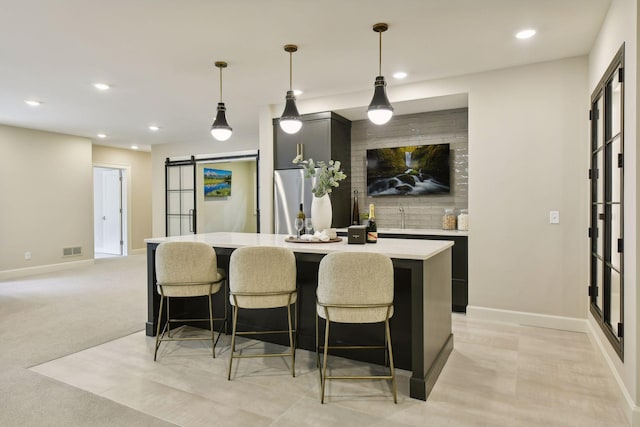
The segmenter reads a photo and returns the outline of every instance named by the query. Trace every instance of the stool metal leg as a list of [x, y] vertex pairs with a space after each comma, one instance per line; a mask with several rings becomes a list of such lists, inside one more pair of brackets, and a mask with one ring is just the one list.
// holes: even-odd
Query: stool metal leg
[[211, 336], [212, 348], [213, 358], [215, 358], [215, 332], [213, 318], [212, 298], [212, 294], [210, 292], [208, 296], [207, 295], [208, 300], [209, 310], [209, 317], [211, 332]]
[[233, 313], [232, 328], [232, 333], [231, 348], [229, 361], [228, 376], [228, 380], [230, 380], [233, 359], [235, 351], [236, 325], [237, 327], [237, 311], [238, 313], [237, 302], [232, 308]]
[[291, 372], [292, 370], [292, 376], [295, 377], [295, 349], [293, 337], [292, 323], [291, 314], [291, 306], [290, 303], [287, 307], [287, 313], [289, 332], [290, 349], [292, 361]]
[[324, 403], [325, 388], [326, 374], [327, 363], [328, 353], [328, 340], [329, 336], [330, 322], [327, 314], [327, 318], [325, 324], [325, 331], [324, 350], [324, 354], [322, 370], [322, 374], [321, 379], [322, 377], [321, 390], [321, 403]]
[[388, 345], [388, 349], [390, 368], [392, 384], [392, 388], [394, 403], [397, 403], [397, 389], [396, 382], [394, 365], [392, 348], [390, 330], [389, 324], [389, 320], [388, 315], [385, 322], [386, 336], [386, 340]]
[[154, 356], [154, 361], [156, 361], [157, 354], [160, 343], [160, 329], [161, 325], [162, 313], [164, 297], [162, 294], [161, 297], [158, 315], [157, 325], [157, 329], [155, 345]]

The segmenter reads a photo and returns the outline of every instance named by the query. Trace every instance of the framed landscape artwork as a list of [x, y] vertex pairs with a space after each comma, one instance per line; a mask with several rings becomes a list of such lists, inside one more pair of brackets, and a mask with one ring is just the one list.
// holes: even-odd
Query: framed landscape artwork
[[231, 196], [231, 188], [232, 172], [227, 170], [223, 170], [207, 168], [204, 168], [204, 196], [205, 200], [210, 199], [208, 200], [227, 197]]
[[431, 144], [433, 145], [412, 146], [372, 149], [367, 150], [367, 196], [414, 196], [444, 194], [450, 194], [450, 167], [449, 163], [450, 149], [449, 144]]

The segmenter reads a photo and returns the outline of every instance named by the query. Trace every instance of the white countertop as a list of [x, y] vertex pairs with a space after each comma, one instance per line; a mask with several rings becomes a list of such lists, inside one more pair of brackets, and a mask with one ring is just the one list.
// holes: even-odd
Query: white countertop
[[377, 244], [347, 244], [347, 238], [343, 237], [341, 242], [329, 243], [298, 243], [284, 242], [288, 235], [224, 232], [217, 232], [182, 236], [153, 238], [145, 239], [145, 243], [161, 243], [167, 241], [200, 241], [209, 244], [213, 247], [226, 248], [238, 248], [246, 246], [268, 246], [287, 247], [298, 253], [304, 253], [327, 254], [333, 252], [345, 251], [382, 253], [392, 258], [399, 259], [425, 260], [453, 246], [453, 241], [435, 240], [420, 240], [385, 238], [379, 238]]
[[[437, 229], [432, 229], [392, 228], [378, 228], [378, 233], [381, 234], [411, 235], [426, 235], [449, 236], [468, 236], [468, 231], [449, 230]], [[336, 231], [346, 233], [348, 228], [340, 228]]]

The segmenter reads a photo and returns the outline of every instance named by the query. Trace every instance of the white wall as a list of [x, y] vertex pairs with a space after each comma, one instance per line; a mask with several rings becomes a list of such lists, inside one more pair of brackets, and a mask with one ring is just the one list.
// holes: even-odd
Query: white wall
[[637, 407], [640, 403], [639, 389], [640, 385], [640, 372], [638, 368], [640, 349], [638, 322], [638, 308], [640, 304], [640, 293], [638, 293], [638, 278], [637, 265], [640, 260], [637, 241], [638, 219], [637, 209], [638, 191], [638, 179], [637, 166], [639, 158], [637, 147], [637, 136], [639, 124], [637, 120], [638, 72], [638, 23], [639, 19], [637, 2], [633, 0], [613, 0], [600, 32], [589, 55], [588, 88], [590, 94], [593, 90], [621, 45], [625, 42], [625, 81], [624, 148], [625, 152], [624, 233], [624, 324], [625, 328], [624, 349], [624, 364], [612, 350], [607, 340], [589, 315], [595, 334], [606, 352], [608, 358], [628, 392], [627, 399], [635, 405], [633, 425], [640, 426], [640, 412]]
[[[469, 203], [472, 228], [469, 239], [469, 299], [472, 306], [584, 319], [587, 311], [587, 266], [585, 251], [587, 247], [587, 192], [588, 148], [587, 131], [586, 58], [582, 57], [481, 74], [473, 77], [469, 93]], [[549, 210], [560, 210], [561, 224], [549, 224]]]
[[[0, 125], [0, 212], [0, 272], [89, 259], [93, 259], [93, 197], [91, 155], [91, 139]], [[63, 248], [82, 246], [82, 256], [63, 257]], [[25, 260], [24, 251], [31, 251], [32, 260]]]

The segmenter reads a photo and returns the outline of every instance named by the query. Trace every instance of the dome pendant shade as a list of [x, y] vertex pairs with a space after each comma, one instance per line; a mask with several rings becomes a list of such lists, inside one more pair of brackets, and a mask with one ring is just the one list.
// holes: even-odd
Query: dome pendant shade
[[216, 61], [214, 65], [219, 69], [220, 83], [220, 101], [217, 106], [217, 110], [216, 117], [211, 128], [211, 134], [217, 141], [226, 141], [232, 136], [232, 129], [229, 125], [226, 118], [226, 108], [224, 103], [222, 100], [222, 69], [227, 67], [227, 63], [223, 61]]
[[211, 128], [211, 133], [214, 138], [219, 141], [226, 141], [231, 137], [232, 133], [232, 129], [229, 125], [226, 118], [226, 108], [224, 103], [220, 102], [217, 107], [217, 112], [216, 117], [213, 124]]
[[382, 33], [388, 30], [388, 25], [385, 23], [378, 23], [373, 26], [373, 31], [379, 34], [379, 71], [374, 84], [374, 94], [371, 102], [368, 107], [367, 114], [370, 121], [377, 125], [382, 125], [387, 123], [391, 118], [393, 114], [393, 108], [386, 94], [386, 83], [382, 74]]
[[383, 76], [376, 76], [374, 94], [367, 113], [369, 118], [374, 124], [381, 125], [387, 123], [391, 118], [393, 114], [393, 108], [386, 94], [386, 83]]
[[302, 122], [300, 118], [300, 115], [296, 106], [294, 92], [290, 90], [291, 91], [287, 91], [285, 108], [280, 119], [279, 123], [282, 130], [288, 134], [292, 134], [296, 133], [300, 130], [302, 126]]
[[292, 54], [297, 51], [298, 47], [296, 45], [288, 44], [284, 46], [284, 50], [288, 53], [290, 58], [289, 89], [286, 94], [286, 101], [284, 110], [279, 121], [280, 127], [285, 133], [294, 134], [300, 130], [302, 126], [301, 118], [295, 103], [296, 98], [295, 98], [292, 86]]

